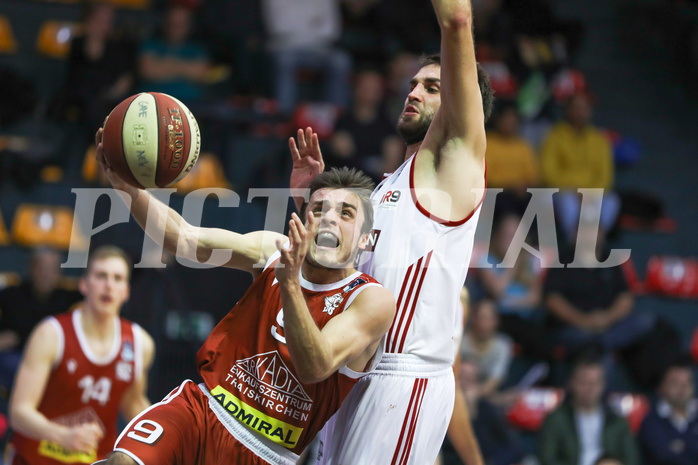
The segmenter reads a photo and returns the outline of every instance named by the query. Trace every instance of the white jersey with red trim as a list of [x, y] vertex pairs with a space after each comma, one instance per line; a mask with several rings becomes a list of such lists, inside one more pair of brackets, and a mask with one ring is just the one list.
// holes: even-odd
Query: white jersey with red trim
[[[435, 363], [451, 365], [454, 360], [453, 337], [458, 311], [459, 295], [465, 279], [472, 253], [475, 232], [480, 210], [479, 205], [469, 217], [457, 222], [446, 221], [432, 215], [417, 200], [414, 189], [414, 155], [379, 185], [371, 196], [375, 215], [374, 224], [366, 251], [362, 253], [359, 265], [361, 271], [373, 277], [394, 293], [398, 311], [386, 338], [386, 353], [411, 354]], [[444, 193], [440, 192], [432, 198], [443, 201]]]

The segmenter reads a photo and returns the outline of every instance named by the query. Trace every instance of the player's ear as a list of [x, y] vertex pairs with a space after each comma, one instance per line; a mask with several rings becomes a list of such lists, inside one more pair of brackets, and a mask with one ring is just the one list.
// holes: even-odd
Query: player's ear
[[78, 284], [78, 288], [82, 295], [85, 296], [87, 295], [87, 287], [86, 276], [84, 275], [80, 277]]
[[370, 236], [369, 233], [362, 233], [357, 246], [361, 251], [365, 250]]

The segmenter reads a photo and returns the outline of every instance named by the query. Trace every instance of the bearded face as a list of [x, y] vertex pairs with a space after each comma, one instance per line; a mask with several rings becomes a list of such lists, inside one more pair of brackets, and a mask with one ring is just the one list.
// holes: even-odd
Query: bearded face
[[397, 128], [398, 133], [408, 145], [420, 142], [424, 139], [436, 112], [439, 108], [441, 103], [440, 86], [440, 67], [436, 65], [429, 65], [421, 69], [410, 82], [410, 92], [407, 97], [403, 111], [398, 119]]

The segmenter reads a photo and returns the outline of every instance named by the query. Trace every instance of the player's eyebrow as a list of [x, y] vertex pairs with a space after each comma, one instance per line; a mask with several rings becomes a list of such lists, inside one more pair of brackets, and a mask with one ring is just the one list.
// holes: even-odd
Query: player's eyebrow
[[427, 77], [425, 78], [420, 78], [422, 79], [415, 78], [411, 79], [410, 84], [410, 85], [414, 85], [419, 84], [420, 80], [424, 81], [425, 84], [440, 84], [441, 80], [438, 78]]
[[347, 202], [343, 202], [342, 205], [343, 208], [348, 208], [352, 209], [356, 211], [358, 211], [358, 209], [356, 205]]

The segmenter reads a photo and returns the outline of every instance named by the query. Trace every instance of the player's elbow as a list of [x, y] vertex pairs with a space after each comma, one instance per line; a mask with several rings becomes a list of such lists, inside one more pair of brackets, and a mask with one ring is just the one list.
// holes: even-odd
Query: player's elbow
[[297, 370], [297, 374], [302, 384], [316, 384], [328, 378], [333, 372], [333, 371], [329, 365], [325, 363], [314, 363]]
[[446, 17], [441, 20], [440, 25], [441, 28], [444, 33], [465, 31], [470, 32], [472, 28], [472, 15], [469, 8], [464, 7], [454, 11]]

